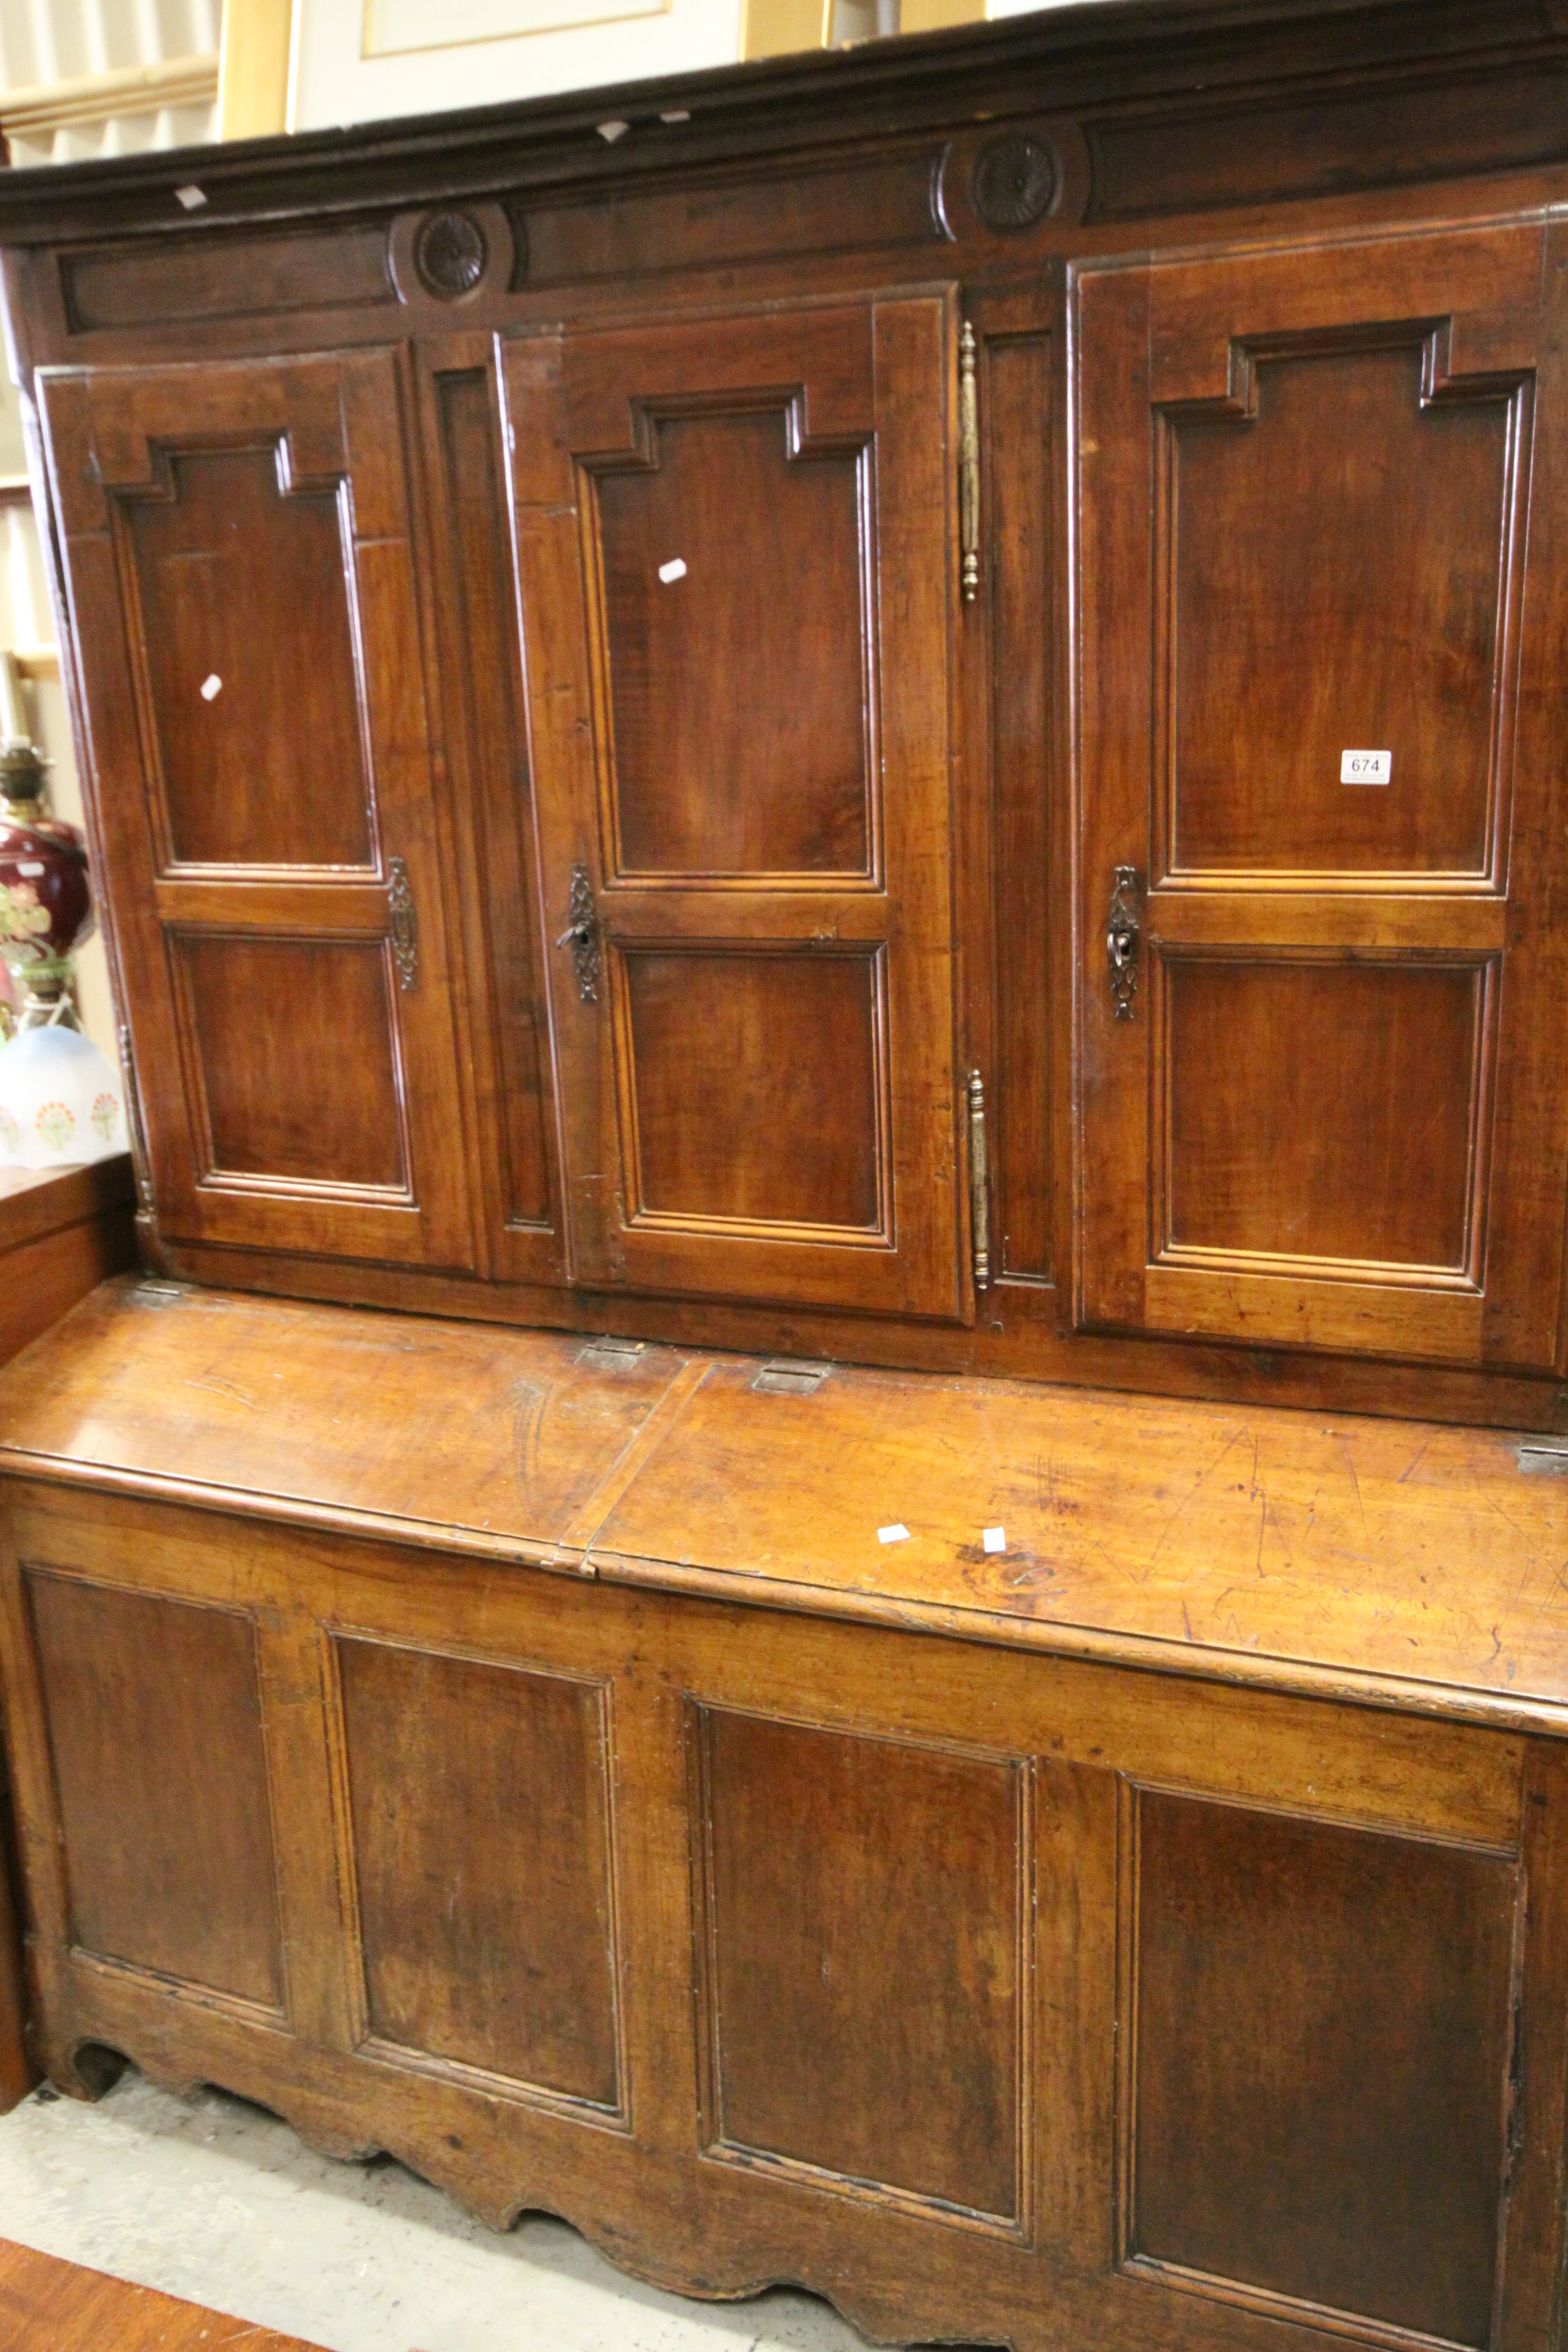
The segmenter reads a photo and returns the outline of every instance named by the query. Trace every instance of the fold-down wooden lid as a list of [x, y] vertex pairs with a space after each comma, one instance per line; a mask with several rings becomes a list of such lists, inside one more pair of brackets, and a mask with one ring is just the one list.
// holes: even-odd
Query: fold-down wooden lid
[[804, 1393], [757, 1386], [760, 1360], [647, 1347], [624, 1352], [584, 1337], [188, 1290], [133, 1279], [105, 1286], [0, 1376], [0, 1470], [601, 1576], [1276, 1687], [1348, 1694], [1403, 1708], [1568, 1731], [1568, 1477], [1521, 1466], [1521, 1439], [1502, 1432], [986, 1380], [837, 1368]]

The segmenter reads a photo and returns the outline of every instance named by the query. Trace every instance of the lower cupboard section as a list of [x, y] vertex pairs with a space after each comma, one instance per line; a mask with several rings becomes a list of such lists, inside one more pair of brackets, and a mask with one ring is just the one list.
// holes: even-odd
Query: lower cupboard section
[[6, 1514], [4, 1696], [24, 1862], [41, 2055], [61, 2086], [90, 2096], [114, 2052], [174, 2086], [211, 2080], [276, 2109], [334, 2154], [388, 2150], [500, 2225], [528, 2207], [561, 2213], [631, 2271], [688, 2293], [732, 2297], [784, 2278], [820, 2291], [872, 2338], [1081, 2348], [1284, 2347], [1342, 2340], [1547, 2352], [1560, 2340], [1568, 1910], [1568, 1772], [1557, 1746], [1481, 1729], [415, 1552], [44, 1488], [12, 1489]]

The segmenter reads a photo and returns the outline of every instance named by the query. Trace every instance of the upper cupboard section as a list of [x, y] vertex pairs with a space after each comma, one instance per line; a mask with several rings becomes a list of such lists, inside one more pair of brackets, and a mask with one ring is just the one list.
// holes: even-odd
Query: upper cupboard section
[[[464, 1272], [479, 1261], [469, 1202], [490, 1204], [485, 1250], [502, 1278], [955, 1318], [964, 1313], [951, 865], [955, 303], [933, 293], [610, 331], [547, 332], [504, 341], [494, 384], [484, 358], [424, 378], [429, 509], [413, 495], [411, 369], [381, 350], [41, 377], [106, 874], [124, 975], [160, 1233], [169, 1241]], [[477, 842], [471, 1012], [479, 1045], [465, 1050], [442, 917], [466, 838]], [[439, 670], [441, 740], [425, 705], [427, 656]]]

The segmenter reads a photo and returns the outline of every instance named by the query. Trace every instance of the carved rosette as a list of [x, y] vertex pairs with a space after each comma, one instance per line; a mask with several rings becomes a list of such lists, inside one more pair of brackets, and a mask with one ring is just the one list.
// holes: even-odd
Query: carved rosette
[[976, 159], [972, 180], [972, 199], [976, 213], [987, 226], [1001, 232], [1015, 232], [1031, 226], [1049, 211], [1057, 190], [1059, 176], [1055, 154], [1043, 140], [1027, 134], [1009, 134], [988, 142]]
[[480, 224], [468, 213], [456, 210], [433, 214], [421, 224], [414, 242], [414, 261], [419, 280], [427, 292], [440, 299], [456, 300], [473, 291], [484, 275], [488, 259], [488, 243]]

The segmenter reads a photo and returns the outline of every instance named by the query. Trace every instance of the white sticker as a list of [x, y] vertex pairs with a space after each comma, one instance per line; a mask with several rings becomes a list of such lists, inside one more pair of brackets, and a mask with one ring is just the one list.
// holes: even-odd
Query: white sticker
[[678, 109], [661, 110], [659, 120], [665, 124], [674, 125], [684, 123], [691, 119], [690, 110], [677, 108]]
[[630, 126], [625, 120], [611, 119], [597, 125], [598, 135], [609, 144], [613, 144], [626, 134]]
[[886, 1545], [910, 1540], [909, 1530], [901, 1523], [893, 1523], [880, 1527], [877, 1531], [879, 1543]]
[[204, 680], [199, 690], [202, 698], [210, 704], [222, 690], [222, 679], [214, 672]]
[[1388, 785], [1392, 780], [1392, 752], [1385, 750], [1351, 749], [1342, 752], [1340, 783], [1352, 785]]
[[687, 573], [687, 565], [683, 559], [676, 558], [660, 565], [658, 575], [662, 583], [671, 584], [685, 577]]
[[1004, 1553], [1006, 1549], [1006, 1539], [1005, 1530], [1002, 1526], [987, 1527], [982, 1532], [982, 1541], [983, 1551], [988, 1554]]
[[195, 184], [188, 184], [177, 188], [174, 192], [176, 200], [184, 209], [191, 210], [204, 206], [207, 202], [205, 191]]

